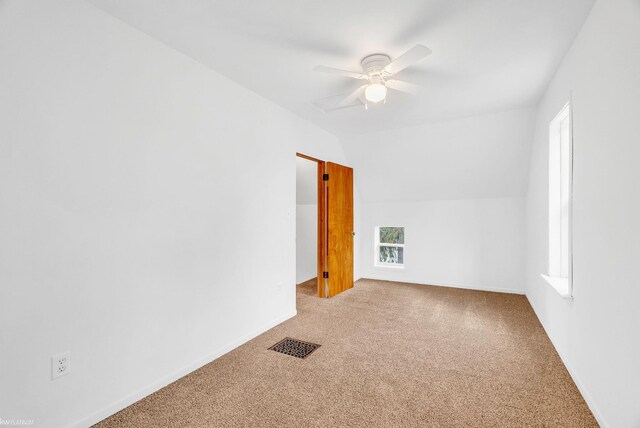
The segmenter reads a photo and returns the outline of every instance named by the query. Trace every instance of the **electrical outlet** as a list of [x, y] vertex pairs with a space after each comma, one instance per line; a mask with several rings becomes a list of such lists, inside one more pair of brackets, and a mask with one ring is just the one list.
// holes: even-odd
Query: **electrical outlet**
[[68, 374], [70, 370], [70, 351], [68, 351], [51, 357], [51, 377], [53, 381], [58, 378]]

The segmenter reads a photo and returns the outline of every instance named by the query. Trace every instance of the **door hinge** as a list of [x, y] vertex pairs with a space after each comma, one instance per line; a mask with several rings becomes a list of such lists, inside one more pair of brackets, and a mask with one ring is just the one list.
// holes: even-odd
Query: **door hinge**
[[323, 278], [329, 278], [329, 272], [325, 272], [327, 271], [323, 272]]
[[328, 181], [329, 179], [329, 174], [323, 174], [323, 181]]

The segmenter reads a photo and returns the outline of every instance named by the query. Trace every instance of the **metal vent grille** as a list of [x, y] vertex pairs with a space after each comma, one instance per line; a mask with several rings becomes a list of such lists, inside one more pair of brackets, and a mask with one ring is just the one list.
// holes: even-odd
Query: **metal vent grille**
[[322, 345], [302, 341], [295, 339], [289, 338], [285, 338], [268, 349], [271, 350], [288, 355], [303, 359], [307, 357], [318, 348]]

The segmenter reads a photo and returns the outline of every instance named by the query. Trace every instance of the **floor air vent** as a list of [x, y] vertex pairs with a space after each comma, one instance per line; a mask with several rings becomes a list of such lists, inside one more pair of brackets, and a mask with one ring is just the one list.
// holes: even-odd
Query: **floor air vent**
[[289, 338], [285, 338], [268, 349], [274, 351], [299, 358], [303, 359], [307, 357], [318, 348], [322, 345], [320, 345], [302, 341], [295, 339]]

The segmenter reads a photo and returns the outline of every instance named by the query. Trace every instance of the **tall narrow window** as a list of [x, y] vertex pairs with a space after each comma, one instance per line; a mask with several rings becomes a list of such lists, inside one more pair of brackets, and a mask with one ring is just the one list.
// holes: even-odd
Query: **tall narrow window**
[[381, 267], [397, 267], [402, 268], [404, 265], [404, 227], [376, 227], [375, 258], [375, 265]]
[[567, 103], [550, 124], [549, 157], [549, 273], [545, 277], [556, 290], [564, 297], [570, 297], [572, 285], [571, 224], [572, 182], [572, 138], [571, 105]]

